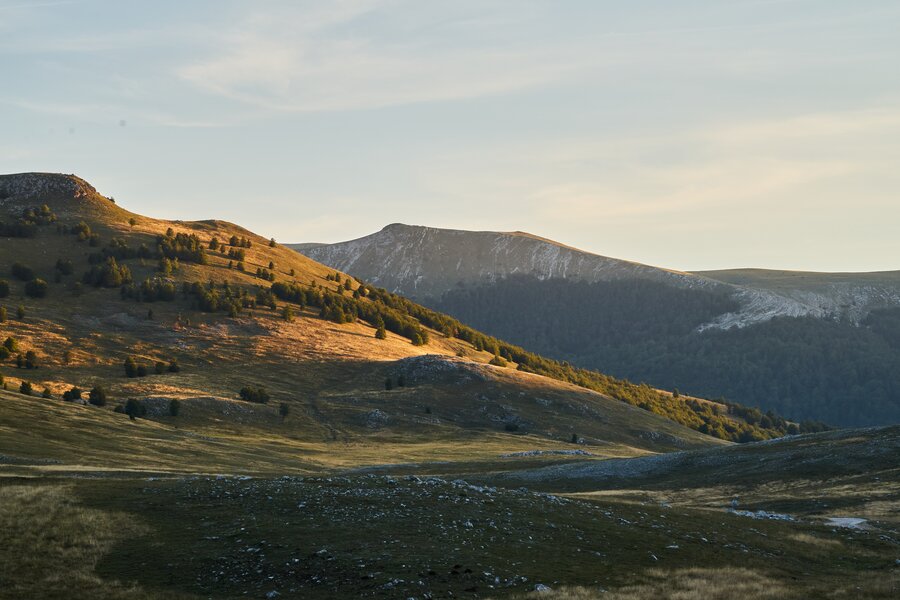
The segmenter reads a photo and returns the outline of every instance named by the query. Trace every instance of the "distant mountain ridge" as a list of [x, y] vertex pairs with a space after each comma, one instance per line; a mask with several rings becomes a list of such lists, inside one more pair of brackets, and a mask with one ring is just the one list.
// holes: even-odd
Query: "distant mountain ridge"
[[[452, 230], [395, 223], [363, 238], [332, 244], [288, 244], [293, 248], [319, 262], [352, 274], [394, 292], [425, 301], [438, 298], [459, 286], [489, 283], [514, 275], [526, 275], [542, 280], [558, 278], [590, 282], [624, 280], [638, 278], [682, 288], [730, 292], [739, 304], [739, 310], [722, 314], [699, 328], [727, 328], [763, 322], [775, 317], [848, 318], [856, 323], [872, 309], [900, 305], [900, 271], [874, 274], [834, 274], [838, 281], [829, 281], [830, 274], [796, 273], [794, 277], [776, 276], [786, 272], [745, 270], [688, 273], [594, 254], [528, 233]], [[798, 285], [784, 285], [792, 280]]]
[[874, 425], [900, 422], [900, 271], [873, 273], [819, 273], [742, 269], [688, 273], [588, 253], [538, 236], [519, 232], [463, 231], [394, 224], [366, 237], [334, 244], [307, 244], [293, 247], [312, 259], [447, 313], [474, 327], [559, 360], [667, 389], [678, 388], [694, 395], [726, 398], [765, 409], [771, 409], [796, 419], [811, 418], [842, 425]]

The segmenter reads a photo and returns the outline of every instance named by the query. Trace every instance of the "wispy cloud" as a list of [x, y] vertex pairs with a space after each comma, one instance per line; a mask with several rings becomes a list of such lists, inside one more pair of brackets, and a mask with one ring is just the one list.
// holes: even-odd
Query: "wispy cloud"
[[[428, 36], [408, 34], [400, 40], [377, 30], [352, 27], [355, 21], [376, 14], [387, 5], [395, 10], [397, 3], [347, 2], [335, 9], [303, 11], [291, 10], [247, 19], [240, 28], [222, 34], [203, 59], [192, 61], [176, 70], [179, 77], [206, 91], [270, 110], [299, 112], [374, 108], [419, 102], [470, 98], [513, 91], [557, 80], [572, 71], [580, 53], [565, 47], [537, 50], [516, 44], [506, 45], [480, 39], [470, 47], [437, 43]], [[411, 31], [440, 26], [440, 15], [411, 11], [421, 17], [410, 26]], [[465, 20], [453, 24], [458, 28], [479, 28], [482, 24]]]

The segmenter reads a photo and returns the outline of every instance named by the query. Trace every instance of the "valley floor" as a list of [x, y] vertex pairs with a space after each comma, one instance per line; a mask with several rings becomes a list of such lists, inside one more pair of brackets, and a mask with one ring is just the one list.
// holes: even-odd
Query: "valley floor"
[[[5, 454], [0, 460], [0, 598], [522, 598], [707, 599], [896, 598], [900, 585], [900, 483], [896, 451], [900, 430], [889, 428], [665, 455], [691, 461], [692, 469], [638, 474], [604, 483], [603, 478], [566, 477], [565, 472], [607, 468], [614, 463], [574, 454], [543, 453], [486, 460], [417, 463], [364, 469], [322, 468], [311, 474], [249, 476], [234, 468], [222, 475], [142, 470], [135, 459], [130, 469], [109, 470], [78, 464], [78, 459], [44, 461]], [[835, 458], [828, 468], [812, 465], [803, 482], [788, 468], [764, 477], [744, 469], [745, 477], [723, 478], [717, 470], [724, 462], [799, 459], [801, 450], [812, 448]], [[523, 484], [529, 474], [549, 471], [558, 479], [538, 485]], [[650, 458], [612, 460], [624, 465]], [[719, 460], [724, 450], [739, 458]]]

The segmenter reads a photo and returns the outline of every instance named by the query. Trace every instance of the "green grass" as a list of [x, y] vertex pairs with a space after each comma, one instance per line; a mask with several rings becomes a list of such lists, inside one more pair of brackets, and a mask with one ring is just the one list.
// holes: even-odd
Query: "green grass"
[[896, 575], [893, 556], [896, 545], [879, 537], [800, 524], [754, 521], [724, 513], [712, 517], [705, 511], [625, 503], [565, 501], [528, 492], [482, 491], [447, 481], [332, 477], [271, 479], [199, 478], [153, 480], [117, 477], [35, 482], [5, 481], [0, 485], [6, 522], [15, 515], [16, 545], [3, 549], [5, 590], [48, 590], [77, 573], [80, 591], [70, 597], [124, 597], [122, 589], [138, 597], [260, 597], [275, 589], [286, 597], [320, 598], [373, 596], [406, 598], [430, 592], [436, 597], [504, 597], [533, 590], [535, 584], [621, 590], [621, 597], [650, 597], [648, 590], [711, 590], [722, 585], [722, 575], [738, 573], [734, 590], [767, 584], [777, 598], [815, 598], [835, 589], [862, 587], [861, 597], [886, 597], [884, 583]]

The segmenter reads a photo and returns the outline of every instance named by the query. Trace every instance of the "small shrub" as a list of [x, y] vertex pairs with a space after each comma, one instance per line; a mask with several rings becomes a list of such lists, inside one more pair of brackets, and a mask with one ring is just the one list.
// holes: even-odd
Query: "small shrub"
[[48, 288], [48, 284], [44, 279], [36, 278], [26, 282], [24, 290], [26, 295], [33, 298], [44, 298], [47, 294]]
[[4, 298], [9, 296], [10, 290], [10, 286], [8, 280], [4, 279], [0, 279], [0, 298]]
[[146, 408], [142, 402], [134, 398], [129, 398], [126, 402], [124, 409], [125, 414], [127, 414], [131, 420], [135, 420], [140, 417], [144, 417], [146, 414]]
[[169, 363], [168, 368], [168, 372], [172, 373], [176, 373], [180, 372], [181, 369], [177, 361], [174, 360]]
[[20, 320], [24, 320], [24, 319], [26, 315], [26, 311], [24, 305], [19, 305], [17, 308], [17, 318]]
[[19, 392], [25, 395], [31, 396], [33, 391], [32, 384], [26, 381], [22, 381], [20, 385]]
[[289, 405], [285, 403], [281, 403], [279, 407], [279, 414], [283, 420], [288, 416], [290, 409]]
[[16, 261], [11, 268], [11, 272], [14, 277], [22, 281], [29, 281], [35, 278], [34, 270], [30, 267]]
[[43, 392], [42, 393], [42, 398], [47, 399], [51, 399], [54, 397], [53, 396], [51, 392], [48, 388], [44, 388]]
[[155, 373], [158, 374], [162, 374], [166, 372], [166, 364], [163, 362], [159, 361], [155, 363]]
[[63, 395], [63, 399], [67, 401], [77, 401], [82, 399], [82, 395], [83, 393], [81, 389], [75, 386], [74, 386], [69, 390], [65, 391]]
[[124, 368], [126, 377], [133, 378], [137, 376], [137, 365], [133, 357], [128, 356], [124, 362]]
[[265, 404], [270, 400], [270, 396], [263, 386], [258, 386], [260, 387], [246, 386], [240, 390], [239, 394], [242, 399], [249, 402]]
[[169, 403], [169, 415], [173, 417], [177, 417], [180, 413], [180, 401], [177, 399], [172, 399]]
[[519, 426], [517, 423], [509, 422], [507, 423], [506, 423], [504, 427], [505, 431], [510, 432], [515, 432], [519, 431]]
[[91, 405], [98, 406], [105, 406], [107, 399], [106, 392], [102, 386], [97, 385], [90, 390], [89, 395], [89, 401]]
[[61, 258], [57, 260], [55, 267], [56, 271], [61, 275], [71, 275], [74, 271], [74, 267], [73, 262], [69, 259], [63, 259]]

